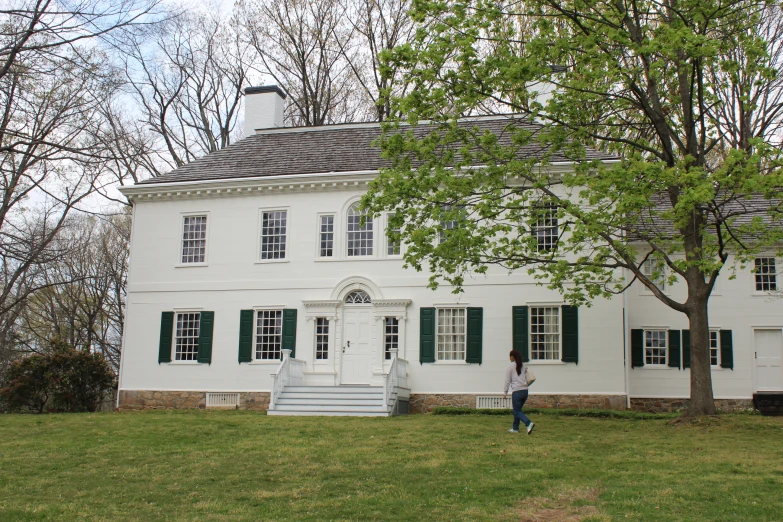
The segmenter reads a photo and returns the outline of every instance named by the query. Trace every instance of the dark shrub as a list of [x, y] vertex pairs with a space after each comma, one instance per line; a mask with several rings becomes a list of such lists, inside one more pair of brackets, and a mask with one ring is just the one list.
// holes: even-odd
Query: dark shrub
[[44, 355], [32, 355], [13, 363], [8, 370], [5, 377], [5, 387], [0, 388], [0, 397], [9, 411], [27, 411], [41, 413], [45, 411], [76, 412], [94, 412], [114, 384], [114, 377], [110, 367], [102, 355], [79, 350], [59, 341], [52, 341], [52, 352]]

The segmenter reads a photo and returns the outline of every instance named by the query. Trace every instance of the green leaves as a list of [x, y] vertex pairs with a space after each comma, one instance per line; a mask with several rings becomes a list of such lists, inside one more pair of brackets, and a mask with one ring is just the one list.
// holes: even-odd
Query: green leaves
[[[742, 262], [759, 252], [781, 246], [781, 150], [760, 128], [749, 138], [740, 137], [721, 111], [730, 104], [749, 114], [759, 109], [759, 96], [751, 100], [748, 84], [760, 86], [778, 73], [767, 52], [769, 42], [758, 28], [768, 8], [764, 2], [699, 0], [622, 3], [540, 0], [509, 1], [415, 1], [414, 16], [420, 27], [415, 40], [387, 57], [418, 87], [394, 102], [412, 128], [392, 121], [378, 144], [392, 165], [374, 182], [363, 203], [373, 212], [396, 211], [409, 266], [433, 271], [432, 285], [443, 279], [459, 289], [469, 274], [484, 273], [494, 264], [508, 270], [525, 270], [578, 305], [624, 289], [623, 269], [653, 289], [657, 280], [671, 284], [680, 278], [701, 295], [705, 282], [731, 260]], [[545, 200], [558, 212], [554, 248], [541, 250], [536, 205]], [[640, 264], [649, 255], [668, 269], [666, 278], [644, 276]], [[459, 118], [488, 112], [521, 114], [525, 118], [467, 121]], [[682, 311], [685, 304], [664, 299], [665, 303]], [[457, 224], [444, 231], [445, 221]]]

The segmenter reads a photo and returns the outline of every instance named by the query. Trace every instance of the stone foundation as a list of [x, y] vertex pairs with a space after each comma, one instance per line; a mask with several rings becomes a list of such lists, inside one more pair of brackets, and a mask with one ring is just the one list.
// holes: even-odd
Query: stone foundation
[[[626, 410], [626, 399], [625, 395], [530, 395], [524, 407], [533, 408], [576, 409], [603, 409]], [[410, 403], [410, 413], [426, 413], [431, 412], [433, 408], [443, 406], [471, 408], [476, 408], [476, 395], [472, 394], [411, 394]]]
[[265, 411], [269, 409], [271, 394], [270, 392], [240, 392], [239, 409], [242, 410], [246, 410]]
[[[671, 399], [649, 398], [631, 398], [631, 410], [638, 411], [656, 413], [678, 412], [683, 411], [688, 407], [689, 399]], [[716, 399], [714, 402], [719, 412], [732, 412], [752, 410], [753, 408], [752, 399]]]
[[[150, 391], [122, 390], [120, 394], [120, 401], [119, 406], [121, 410], [179, 409], [206, 409], [206, 392], [170, 391]], [[240, 392], [239, 409], [263, 411], [268, 410], [270, 399], [270, 392]]]

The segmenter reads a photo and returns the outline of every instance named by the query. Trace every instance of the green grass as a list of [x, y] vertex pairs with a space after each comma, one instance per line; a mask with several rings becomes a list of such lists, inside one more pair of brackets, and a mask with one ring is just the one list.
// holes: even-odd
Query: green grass
[[666, 420], [614, 419], [532, 415], [538, 426], [533, 436], [507, 433], [511, 416], [468, 415], [452, 416], [417, 415], [387, 419], [283, 418], [248, 412], [165, 412], [50, 415], [0, 415], [0, 520], [517, 520], [783, 520], [783, 419], [746, 415], [724, 415], [691, 425], [672, 425]]

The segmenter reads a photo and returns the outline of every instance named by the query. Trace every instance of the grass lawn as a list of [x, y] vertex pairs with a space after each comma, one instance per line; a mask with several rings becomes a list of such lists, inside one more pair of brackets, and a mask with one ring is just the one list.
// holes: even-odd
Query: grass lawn
[[532, 415], [537, 426], [533, 436], [506, 433], [512, 418], [479, 415], [453, 416], [418, 415], [386, 419], [273, 417], [251, 412], [160, 411], [154, 412], [53, 415], [0, 415], [0, 520], [522, 520], [783, 520], [783, 419], [747, 415], [726, 415], [694, 425], [673, 426], [665, 420], [601, 419]]

